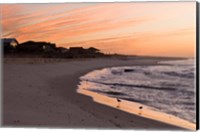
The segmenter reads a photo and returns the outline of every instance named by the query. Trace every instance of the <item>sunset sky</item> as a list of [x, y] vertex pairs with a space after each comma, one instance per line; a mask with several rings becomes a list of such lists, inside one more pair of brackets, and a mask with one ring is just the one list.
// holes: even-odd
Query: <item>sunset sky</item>
[[2, 28], [3, 30], [2, 37], [7, 38], [16, 38], [21, 43], [29, 40], [50, 42], [55, 43], [58, 47], [60, 46], [68, 48], [75, 46], [80, 46], [87, 48], [92, 46], [97, 48], [106, 53], [115, 53], [131, 55], [142, 55], [165, 56], [193, 57], [195, 53], [195, 48], [196, 30], [195, 21], [196, 10], [195, 12], [196, 2], [136, 2], [134, 3], [90, 3], [56, 4], [8, 4], [1, 5], [2, 17]]

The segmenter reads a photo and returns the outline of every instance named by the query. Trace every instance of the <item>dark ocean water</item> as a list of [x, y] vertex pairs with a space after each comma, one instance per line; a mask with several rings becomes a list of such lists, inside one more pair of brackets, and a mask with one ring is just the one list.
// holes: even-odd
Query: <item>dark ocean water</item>
[[163, 65], [149, 66], [136, 66], [104, 68], [105, 69], [97, 70], [93, 71], [81, 77], [81, 81], [87, 81], [89, 88], [86, 89], [111, 97], [115, 97], [144, 104], [145, 105], [153, 107], [155, 110], [164, 112], [187, 120], [194, 123], [196, 122], [196, 118], [195, 105], [196, 107], [195, 98], [195, 76], [196, 72], [195, 61], [194, 59], [189, 59], [187, 60], [171, 61], [159, 62]]

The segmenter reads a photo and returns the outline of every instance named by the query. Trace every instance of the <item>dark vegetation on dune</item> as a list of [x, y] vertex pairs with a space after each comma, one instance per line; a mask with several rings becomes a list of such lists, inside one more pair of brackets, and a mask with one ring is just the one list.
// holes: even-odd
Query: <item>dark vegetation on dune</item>
[[88, 48], [86, 49], [82, 47], [73, 47], [67, 48], [61, 47], [57, 47], [55, 43], [46, 42], [42, 42], [28, 41], [22, 43], [18, 43], [18, 41], [14, 38], [3, 38], [5, 39], [1, 39], [1, 44], [3, 48], [3, 50], [4, 56], [27, 57], [35, 57], [54, 58], [89, 58], [104, 57], [109, 56], [105, 54], [100, 52], [100, 50], [93, 47]]
[[[20, 43], [14, 38], [1, 38], [0, 40], [2, 50], [3, 48], [3, 53], [4, 57], [9, 57], [13, 58], [17, 57], [22, 58], [61, 58], [65, 59], [74, 58], [97, 58], [112, 57], [124, 60], [126, 60], [130, 58], [133, 59], [145, 59], [149, 58], [154, 59], [184, 59], [186, 58], [175, 57], [177, 58], [172, 57], [168, 57], [150, 56], [142, 56], [132, 55], [112, 54], [107, 54], [103, 53], [98, 49], [94, 47], [85, 48], [81, 47], [71, 47], [67, 48], [63, 47], [57, 47], [55, 43], [47, 42], [43, 41], [39, 42], [33, 41], [28, 41], [21, 43]], [[133, 72], [133, 70], [131, 69], [126, 69], [125, 72]]]

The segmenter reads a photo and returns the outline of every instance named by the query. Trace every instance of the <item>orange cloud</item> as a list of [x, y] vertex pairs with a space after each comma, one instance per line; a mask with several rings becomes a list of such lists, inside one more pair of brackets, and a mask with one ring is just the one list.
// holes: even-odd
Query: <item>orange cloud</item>
[[2, 9], [2, 17], [3, 37], [15, 37], [21, 42], [29, 40], [54, 42], [59, 46], [63, 46], [67, 47], [74, 46], [84, 46], [82, 47], [93, 46], [99, 48], [105, 52], [119, 53], [124, 54], [157, 55], [164, 56], [194, 56], [195, 48], [195, 2], [166, 2], [162, 3], [158, 2], [140, 2], [136, 3], [96, 3], [62, 4], [31, 4], [1, 5]]

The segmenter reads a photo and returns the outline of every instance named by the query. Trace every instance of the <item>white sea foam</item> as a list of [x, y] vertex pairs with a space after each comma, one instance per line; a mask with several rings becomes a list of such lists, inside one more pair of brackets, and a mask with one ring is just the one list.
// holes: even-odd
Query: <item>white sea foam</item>
[[174, 115], [183, 119], [185, 119], [194, 123], [196, 122], [195, 101], [195, 82], [194, 84], [196, 67], [194, 66], [195, 60], [193, 59], [189, 59], [187, 60], [172, 61], [166, 62], [162, 62], [161, 61], [162, 65], [150, 66], [137, 66], [105, 68], [100, 70], [96, 70], [89, 73], [81, 77], [81, 81], [86, 81], [90, 84], [88, 90], [89, 90], [103, 94], [107, 96], [116, 97], [124, 99], [131, 101], [138, 102], [152, 107], [160, 111], [170, 114]]

